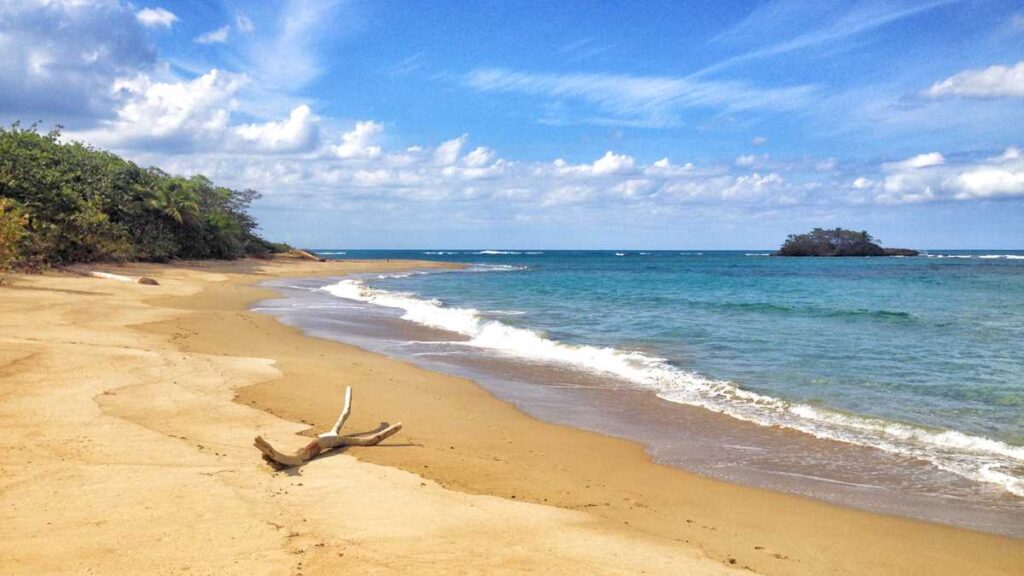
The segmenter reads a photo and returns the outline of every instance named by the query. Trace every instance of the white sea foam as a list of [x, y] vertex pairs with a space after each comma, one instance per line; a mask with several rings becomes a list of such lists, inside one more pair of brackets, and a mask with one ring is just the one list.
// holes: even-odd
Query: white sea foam
[[344, 251], [316, 251], [317, 254], [322, 255], [345, 255], [348, 253]]
[[848, 414], [806, 404], [794, 403], [743, 389], [728, 381], [711, 379], [676, 367], [664, 359], [637, 352], [605, 347], [573, 345], [550, 339], [539, 332], [487, 319], [475, 309], [444, 306], [440, 301], [423, 299], [413, 294], [374, 289], [359, 280], [349, 279], [321, 288], [333, 296], [403, 310], [402, 318], [422, 325], [457, 333], [470, 339], [462, 344], [530, 360], [557, 363], [612, 376], [637, 386], [653, 390], [665, 400], [704, 408], [742, 420], [769, 427], [779, 426], [803, 432], [819, 438], [866, 446], [930, 462], [941, 469], [978, 481], [994, 484], [1017, 496], [1024, 496], [1024, 478], [1012, 475], [1024, 465], [1024, 447], [954, 431], [934, 431], [896, 422]]
[[460, 254], [460, 252], [450, 251], [426, 251], [422, 254], [429, 255], [455, 255]]
[[527, 312], [516, 310], [489, 310], [485, 312], [487, 315], [506, 316], [518, 316], [525, 315]]
[[745, 253], [744, 256], [755, 257], [765, 256], [769, 256], [772, 254], [768, 253]]
[[976, 255], [954, 254], [925, 254], [926, 257], [931, 258], [946, 259], [944, 258], [963, 259], [971, 259], [975, 258], [984, 259], [997, 259], [1020, 260], [1024, 260], [1024, 255], [1012, 254], [990, 254]]
[[528, 266], [524, 265], [498, 264], [475, 264], [467, 268], [463, 269], [462, 272], [503, 272], [520, 271], [528, 269]]
[[490, 250], [481, 250], [483, 251], [474, 252], [474, 254], [479, 255], [519, 255], [523, 253], [519, 251]]
[[625, 256], [625, 254], [620, 252], [616, 252], [615, 255], [621, 257], [621, 256]]

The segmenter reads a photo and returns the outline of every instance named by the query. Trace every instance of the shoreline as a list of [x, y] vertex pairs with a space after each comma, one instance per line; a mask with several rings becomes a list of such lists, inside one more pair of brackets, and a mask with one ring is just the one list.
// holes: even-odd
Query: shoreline
[[[439, 307], [429, 299], [375, 288], [373, 279], [307, 279], [268, 282], [263, 285], [281, 293], [281, 297], [261, 302], [251, 309], [271, 315], [311, 336], [333, 340], [412, 363], [427, 370], [470, 379], [503, 400], [544, 421], [640, 442], [653, 460], [718, 480], [814, 498], [846, 507], [933, 522], [1021, 538], [1024, 528], [1019, 519], [1024, 501], [986, 484], [953, 474], [927, 460], [913, 459], [855, 441], [845, 442], [789, 426], [724, 414], [698, 403], [675, 402], [656, 392], [657, 388], [619, 375], [624, 365], [613, 362], [623, 357], [601, 355], [598, 361], [607, 361], [611, 374], [590, 372], [577, 353], [581, 350], [559, 339], [545, 342], [565, 349], [562, 355], [544, 349], [544, 360], [533, 359], [528, 347], [523, 354], [490, 340], [468, 348], [461, 345], [474, 331], [461, 328], [465, 313], [475, 309]], [[507, 331], [509, 338], [534, 335], [533, 329], [517, 323]], [[610, 349], [586, 348], [592, 356]], [[509, 308], [504, 302], [493, 301], [486, 305]], [[315, 290], [329, 283], [329, 290]]]
[[[935, 572], [955, 558], [948, 547], [972, 547], [971, 540], [992, 538], [1014, 546], [1019, 564], [1024, 566], [1024, 544], [1021, 540], [895, 516], [866, 512], [797, 496], [723, 482], [653, 462], [640, 443], [538, 420], [465, 378], [434, 373], [402, 360], [378, 355], [347, 344], [315, 338], [331, 349], [359, 359], [358, 364], [384, 365], [408, 378], [400, 389], [365, 391], [381, 396], [381, 404], [426, 412], [419, 421], [403, 416], [407, 436], [428, 449], [428, 442], [441, 448], [410, 452], [361, 450], [352, 452], [360, 459], [423, 474], [445, 486], [476, 494], [491, 494], [571, 509], [582, 509], [624, 525], [698, 546], [710, 556], [771, 573], [790, 573], [777, 556], [791, 557], [821, 555], [833, 538], [821, 535], [822, 522], [833, 526], [826, 533], [850, 532], [850, 526], [857, 525], [864, 545], [877, 545], [877, 561], [884, 565], [891, 561], [895, 573], [925, 569]], [[322, 427], [334, 420], [333, 407], [322, 405], [324, 391], [306, 390], [299, 396], [289, 394], [285, 386], [264, 383], [240, 391], [238, 400]], [[928, 548], [931, 559], [919, 564], [899, 559], [909, 543], [893, 535], [900, 532], [917, 546]], [[803, 522], [788, 525], [792, 532], [766, 546], [769, 533], [779, 530], [778, 517], [798, 516]], [[443, 399], [454, 399], [480, 413], [466, 419], [464, 412], [447, 406]], [[799, 552], [764, 551], [785, 549], [783, 542], [804, 541]], [[713, 533], [731, 529], [734, 538], [725, 543]], [[809, 570], [813, 573], [836, 568], [836, 562], [828, 562]], [[841, 556], [849, 543], [834, 543], [834, 555]], [[725, 510], [734, 524], [723, 526], [720, 517]], [[851, 571], [866, 558], [849, 558]], [[977, 564], [948, 571], [978, 570]], [[468, 471], [464, 467], [470, 462], [482, 470]], [[686, 494], [675, 493], [679, 483]], [[469, 448], [473, 459], [462, 453]], [[986, 554], [999, 554], [994, 547]], [[370, 374], [384, 370], [369, 368]], [[944, 563], [933, 560], [946, 556]]]
[[[29, 339], [13, 334], [14, 327], [25, 328], [4, 305], [0, 378], [27, 382], [0, 396], [3, 405], [18, 399], [20, 410], [13, 412], [45, 462], [50, 440], [58, 450], [62, 422], [45, 420], [45, 407], [58, 397], [26, 409], [25, 399], [43, 393], [54, 377], [30, 379], [36, 355], [56, 354], [38, 369], [51, 371], [70, 351], [90, 370], [100, 370], [94, 359], [126, 348], [129, 359], [158, 353], [164, 368], [153, 375], [121, 365], [104, 367], [119, 372], [121, 381], [142, 375], [144, 382], [109, 382], [117, 372], [96, 375], [68, 372], [69, 387], [85, 379], [91, 387], [76, 403], [94, 398], [104, 419], [104, 428], [83, 428], [82, 435], [103, 435], [121, 421], [160, 436], [139, 444], [136, 439], [121, 448], [151, 459], [164, 453], [151, 450], [156, 445], [173, 446], [175, 459], [164, 464], [189, 482], [172, 486], [187, 495], [201, 495], [214, 486], [221, 492], [197, 500], [165, 502], [152, 494], [164, 486], [125, 484], [111, 448], [87, 466], [97, 474], [112, 474], [107, 494], [102, 483], [74, 502], [50, 505], [85, 507], [94, 497], [114, 507], [135, 495], [169, 515], [151, 526], [134, 522], [141, 532], [219, 527], [233, 536], [236, 548], [251, 544], [266, 556], [246, 557], [245, 565], [317, 571], [345, 567], [385, 571], [628, 571], [730, 573], [734, 568], [769, 574], [873, 573], [1010, 574], [1024, 566], [1024, 541], [852, 510], [798, 497], [728, 484], [652, 463], [640, 444], [538, 421], [480, 388], [477, 383], [429, 371], [357, 348], [304, 335], [269, 316], [247, 311], [269, 292], [253, 285], [270, 278], [337, 275], [347, 267], [373, 269], [382, 263], [222, 264], [165, 267], [135, 264], [167, 283], [157, 296], [150, 288], [55, 275], [27, 279], [20, 289], [78, 291], [21, 295], [24, 304], [66, 320], [54, 324], [79, 328], [73, 341], [45, 326]], [[61, 515], [50, 509], [28, 515], [18, 510], [44, 504], [61, 479], [16, 466], [31, 451], [6, 440], [0, 467], [8, 478], [0, 485], [0, 510], [18, 522], [5, 522], [0, 558], [15, 571], [66, 568], [46, 555], [46, 535], [62, 533], [71, 554], [84, 546], [81, 532], [106, 531], [104, 555], [96, 561], [116, 562], [116, 526], [45, 527], [43, 520], [87, 522], [89, 514]], [[302, 443], [302, 427], [250, 410], [249, 405], [294, 422], [312, 424], [315, 431], [334, 423], [346, 383], [356, 389], [351, 431], [374, 428], [382, 420], [402, 420], [402, 432], [380, 446], [326, 456], [293, 473], [268, 473], [250, 444], [237, 445], [257, 431], [278, 442]], [[208, 532], [212, 541], [188, 551], [189, 557], [207, 553], [223, 562], [195, 560], [193, 564], [240, 571], [237, 548], [212, 549], [222, 532]], [[135, 565], [177, 541], [143, 539], [124, 562], [134, 557]], [[201, 472], [181, 470], [185, 462], [209, 459]], [[212, 365], [223, 382], [203, 385]], [[213, 496], [243, 500], [238, 507], [226, 507]], [[93, 319], [75, 298], [92, 301]], [[112, 310], [126, 308], [125, 317], [106, 318]], [[195, 539], [180, 538], [179, 546], [195, 546]], [[45, 464], [61, 472], [64, 459]], [[166, 382], [160, 373], [175, 374], [179, 381]], [[119, 442], [120, 435], [107, 434], [104, 442]], [[267, 527], [268, 517], [286, 529]], [[118, 510], [134, 519], [135, 509]]]

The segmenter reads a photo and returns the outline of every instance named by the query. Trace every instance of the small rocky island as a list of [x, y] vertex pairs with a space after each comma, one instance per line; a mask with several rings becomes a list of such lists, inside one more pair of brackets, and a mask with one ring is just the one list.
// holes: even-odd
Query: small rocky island
[[797, 235], [790, 235], [776, 254], [777, 256], [810, 257], [856, 257], [879, 256], [916, 256], [920, 253], [914, 250], [901, 248], [884, 248], [866, 231], [857, 232], [840, 228], [830, 229], [815, 228], [811, 232]]

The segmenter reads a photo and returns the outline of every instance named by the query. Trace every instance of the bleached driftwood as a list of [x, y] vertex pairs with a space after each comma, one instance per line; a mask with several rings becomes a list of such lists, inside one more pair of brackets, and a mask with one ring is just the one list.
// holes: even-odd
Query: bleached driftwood
[[109, 273], [96, 271], [89, 271], [86, 275], [93, 277], [120, 281], [134, 283], [150, 285], [158, 285], [158, 282], [154, 279], [150, 277], [136, 277]]
[[319, 435], [315, 440], [291, 454], [281, 453], [260, 436], [255, 437], [254, 444], [262, 453], [265, 459], [286, 467], [298, 466], [321, 453], [343, 446], [374, 446], [399, 431], [402, 426], [401, 422], [391, 425], [382, 422], [380, 429], [372, 432], [347, 436], [341, 436], [340, 431], [349, 417], [351, 411], [352, 391], [351, 387], [346, 387], [344, 407], [336, 422], [330, 431]]
[[71, 268], [61, 268], [64, 270], [76, 274], [84, 276], [134, 283], [149, 285], [158, 285], [158, 283], [154, 278], [142, 276], [142, 277], [129, 276], [97, 271], [79, 270]]
[[291, 252], [296, 256], [303, 259], [321, 262], [325, 262], [325, 259], [310, 252], [305, 250], [297, 249], [293, 249]]

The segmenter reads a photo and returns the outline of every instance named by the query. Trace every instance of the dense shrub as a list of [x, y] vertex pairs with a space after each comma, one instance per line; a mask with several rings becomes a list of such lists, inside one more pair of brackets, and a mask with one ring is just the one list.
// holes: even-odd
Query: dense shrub
[[814, 228], [810, 233], [789, 236], [778, 252], [780, 256], [885, 256], [885, 250], [875, 242], [874, 238], [866, 231], [858, 232], [841, 228], [829, 229]]
[[113, 154], [79, 143], [60, 143], [58, 129], [42, 135], [34, 126], [24, 129], [17, 124], [8, 129], [0, 129], [0, 268], [24, 268], [80, 262], [139, 260], [164, 261], [175, 258], [203, 259], [208, 258], [233, 259], [249, 255], [262, 256], [280, 249], [256, 235], [257, 223], [246, 211], [259, 194], [252, 190], [235, 190], [215, 185], [203, 176], [183, 177], [171, 176], [155, 168], [144, 169]]

